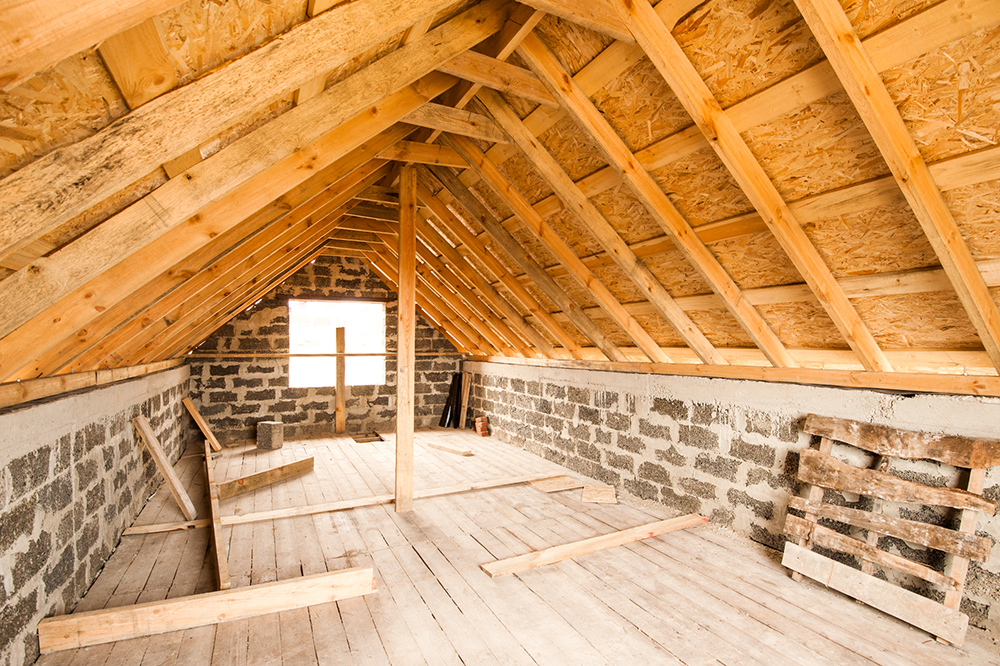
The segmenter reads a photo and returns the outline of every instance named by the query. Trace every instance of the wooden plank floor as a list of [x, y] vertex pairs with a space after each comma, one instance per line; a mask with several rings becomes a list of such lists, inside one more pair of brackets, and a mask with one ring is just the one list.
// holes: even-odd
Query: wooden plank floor
[[[416, 501], [413, 513], [395, 514], [391, 505], [224, 528], [234, 588], [360, 565], [374, 565], [380, 590], [371, 596], [224, 624], [43, 656], [39, 665], [283, 664], [291, 666], [356, 663], [405, 665], [558, 664], [653, 664], [779, 666], [825, 665], [1000, 665], [997, 646], [975, 628], [962, 649], [939, 645], [928, 635], [812, 583], [796, 584], [762, 548], [707, 525], [587, 555], [565, 562], [491, 580], [478, 566], [482, 563], [670, 517], [669, 511], [633, 500], [614, 505], [581, 504], [580, 489], [547, 494], [526, 485]], [[224, 516], [383, 494], [393, 487], [393, 445], [391, 441], [360, 444], [346, 437], [289, 442], [278, 452], [257, 451], [252, 445], [226, 449], [215, 461], [220, 482], [313, 455], [314, 472], [221, 503]], [[207, 554], [209, 530], [202, 529], [125, 538], [77, 610], [91, 610], [212, 591], [215, 571]], [[419, 489], [565, 469], [495, 440], [453, 431], [417, 432], [415, 488]], [[183, 520], [164, 488], [142, 510], [136, 525]], [[175, 468], [196, 502], [205, 495], [202, 457], [184, 457]], [[432, 441], [474, 451], [466, 458], [426, 446]], [[208, 515], [202, 498], [199, 516]]]

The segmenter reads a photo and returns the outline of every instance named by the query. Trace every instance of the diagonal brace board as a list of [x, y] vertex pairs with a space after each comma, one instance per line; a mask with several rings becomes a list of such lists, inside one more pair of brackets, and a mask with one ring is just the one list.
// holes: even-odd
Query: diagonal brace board
[[257, 489], [313, 470], [314, 466], [314, 457], [310, 457], [285, 465], [279, 466], [218, 484], [218, 498], [222, 500], [253, 491]]
[[205, 420], [195, 406], [191, 399], [186, 397], [182, 401], [182, 403], [195, 422], [198, 427], [203, 434], [213, 450], [217, 452], [222, 450], [221, 445]]
[[494, 578], [503, 575], [560, 562], [566, 559], [655, 536], [705, 523], [709, 519], [695, 514], [688, 515], [639, 526], [616, 532], [553, 547], [481, 565], [482, 570]]
[[158, 469], [163, 476], [171, 493], [187, 520], [194, 520], [197, 514], [194, 506], [156, 437], [149, 422], [145, 416], [140, 415], [131, 420], [141, 439], [154, 461]]
[[38, 624], [39, 646], [42, 654], [175, 631], [306, 607], [369, 594], [377, 590], [372, 567], [359, 567], [241, 588], [214, 592], [129, 606], [45, 618]]

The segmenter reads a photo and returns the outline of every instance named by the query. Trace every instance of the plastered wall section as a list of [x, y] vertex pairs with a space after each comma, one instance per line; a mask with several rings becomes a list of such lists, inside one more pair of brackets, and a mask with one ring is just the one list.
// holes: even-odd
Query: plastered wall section
[[123, 530], [133, 522], [144, 503], [162, 481], [153, 461], [138, 440], [130, 420], [141, 413], [147, 417], [171, 461], [177, 461], [193, 427], [180, 402], [188, 393], [188, 371], [185, 366], [152, 375], [0, 412], [0, 633], [0, 663], [16, 666], [33, 663], [38, 655], [37, 624], [43, 617], [71, 612], [89, 588], [120, 541]]
[[[323, 436], [334, 432], [335, 387], [289, 388], [287, 358], [267, 358], [265, 354], [288, 354], [289, 348], [288, 298], [307, 299], [373, 300], [386, 302], [386, 350], [393, 353], [397, 347], [397, 296], [358, 259], [321, 256], [263, 297], [256, 305], [224, 325], [196, 350], [196, 354], [261, 353], [261, 357], [249, 359], [191, 359], [192, 397], [221, 442], [255, 438], [258, 421], [282, 421], [285, 438]], [[452, 373], [459, 372], [461, 356], [445, 337], [418, 315], [415, 332], [416, 352], [432, 354], [418, 357], [415, 368], [415, 406], [416, 428], [436, 425], [448, 396]], [[347, 386], [347, 433], [395, 429], [396, 357], [388, 356], [386, 361], [386, 384], [378, 386]]]
[[[879, 392], [756, 382], [518, 366], [493, 363], [468, 362], [465, 370], [473, 372], [472, 405], [475, 415], [489, 415], [494, 436], [646, 500], [658, 502], [682, 513], [697, 513], [771, 548], [783, 550], [782, 528], [790, 495], [806, 493], [796, 481], [800, 450], [812, 444], [811, 437], [801, 432], [801, 424], [809, 413], [891, 425], [903, 429], [1000, 439], [1000, 400], [992, 398], [888, 394]], [[1000, 549], [995, 548], [989, 563], [972, 562], [961, 610], [969, 615], [971, 623], [1000, 637]], [[956, 486], [967, 481], [957, 469], [930, 461], [896, 461], [891, 471], [898, 476], [934, 485]], [[885, 513], [957, 528], [957, 511], [886, 503]], [[943, 554], [883, 536], [879, 547], [942, 570], [946, 564]], [[877, 573], [915, 591], [943, 601], [943, 593], [923, 581], [891, 571]], [[870, 499], [827, 492], [827, 502], [871, 510]], [[1000, 502], [1000, 468], [993, 468], [986, 474], [985, 497]], [[978, 534], [1000, 540], [1000, 518], [979, 516]], [[838, 446], [833, 454], [863, 466], [869, 462], [858, 449]], [[859, 561], [817, 548], [821, 552], [859, 569]]]

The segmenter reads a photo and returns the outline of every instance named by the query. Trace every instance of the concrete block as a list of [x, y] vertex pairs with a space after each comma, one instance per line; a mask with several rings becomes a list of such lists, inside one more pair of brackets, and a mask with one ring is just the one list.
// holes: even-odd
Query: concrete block
[[282, 448], [283, 444], [283, 424], [278, 421], [261, 421], [257, 423], [257, 448], [263, 450], [276, 450]]

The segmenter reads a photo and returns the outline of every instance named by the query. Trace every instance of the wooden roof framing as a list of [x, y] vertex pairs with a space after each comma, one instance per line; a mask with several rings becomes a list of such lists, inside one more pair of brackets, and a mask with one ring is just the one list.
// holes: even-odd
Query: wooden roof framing
[[[663, 1], [495, 0], [380, 0], [244, 3], [236, 10], [250, 21], [272, 10], [292, 18], [268, 28], [201, 68], [185, 59], [207, 34], [177, 36], [185, 3], [86, 2], [70, 9], [52, 0], [31, 0], [0, 10], [0, 383], [154, 363], [180, 357], [319, 253], [358, 257], [396, 288], [400, 261], [414, 261], [416, 303], [464, 354], [551, 363], [594, 360], [614, 369], [634, 361], [650, 371], [790, 380], [850, 370], [859, 386], [906, 385], [918, 390], [1000, 394], [1000, 318], [994, 293], [1000, 285], [1000, 155], [995, 98], [1000, 84], [1000, 6], [991, 0], [925, 0], [912, 6], [877, 0], [853, 14], [833, 0], [796, 0], [796, 6], [759, 6], [746, 0]], [[415, 247], [400, 242], [399, 164], [413, 177]], [[945, 383], [920, 378], [929, 372], [961, 374]]]

